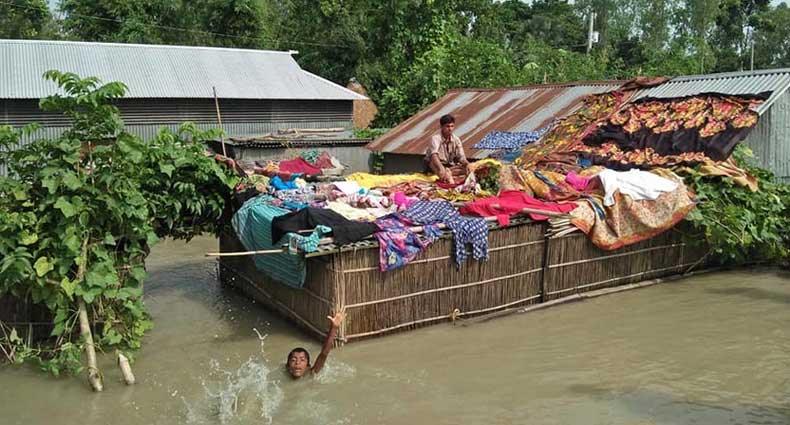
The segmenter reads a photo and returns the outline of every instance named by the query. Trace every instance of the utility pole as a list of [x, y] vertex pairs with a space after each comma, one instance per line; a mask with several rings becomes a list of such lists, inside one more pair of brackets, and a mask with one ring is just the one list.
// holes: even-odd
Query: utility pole
[[750, 47], [751, 51], [750, 56], [750, 71], [754, 71], [754, 47], [755, 43], [754, 36], [754, 28], [750, 26], [750, 32], [749, 30], [750, 38]]
[[593, 11], [590, 12], [589, 24], [588, 33], [587, 54], [591, 53], [593, 41], [593, 36], [594, 22], [596, 13]]

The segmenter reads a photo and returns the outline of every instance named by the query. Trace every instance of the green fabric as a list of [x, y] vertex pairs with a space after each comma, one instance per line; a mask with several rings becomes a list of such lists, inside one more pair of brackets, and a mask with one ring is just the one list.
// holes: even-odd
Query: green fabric
[[288, 242], [289, 252], [295, 254], [300, 250], [307, 253], [316, 251], [321, 238], [332, 231], [330, 227], [322, 225], [315, 226], [315, 231], [309, 236], [304, 236], [293, 233], [287, 233], [285, 237], [288, 238]]
[[[291, 211], [266, 204], [274, 198], [267, 195], [261, 195], [244, 203], [232, 218], [232, 225], [239, 239], [247, 250], [265, 250], [280, 249], [281, 243], [271, 241], [271, 224], [273, 218], [289, 213]], [[257, 269], [277, 281], [293, 287], [300, 288], [304, 285], [306, 274], [306, 262], [302, 256], [285, 253], [281, 254], [270, 254], [254, 255], [254, 261]], [[325, 226], [321, 226], [313, 234], [307, 237], [290, 233], [282, 238], [289, 241], [289, 248], [292, 240], [295, 247], [301, 248], [305, 251], [315, 250], [321, 236], [331, 230]]]
[[300, 156], [308, 162], [312, 164], [314, 164], [321, 153], [321, 151], [313, 149], [303, 151]]

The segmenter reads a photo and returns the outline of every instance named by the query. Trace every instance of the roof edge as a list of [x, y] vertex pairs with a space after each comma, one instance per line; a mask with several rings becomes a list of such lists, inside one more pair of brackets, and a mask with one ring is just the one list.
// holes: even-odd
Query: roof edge
[[232, 51], [236, 52], [241, 51], [272, 54], [280, 54], [292, 56], [296, 51], [286, 51], [266, 50], [222, 47], [200, 46], [174, 45], [156, 44], [120, 43], [97, 42], [57, 40], [40, 40], [18, 39], [0, 39], [0, 44], [51, 44], [74, 45], [84, 45], [88, 46], [95, 45], [136, 48], [152, 48], [175, 49], [202, 50], [225, 51]]
[[557, 83], [549, 83], [519, 86], [513, 86], [493, 88], [456, 88], [448, 89], [446, 93], [457, 92], [480, 91], [505, 91], [524, 90], [548, 88], [561, 88], [587, 86], [598, 86], [621, 85], [629, 81], [630, 80], [586, 80], [584, 81], [577, 81]]
[[330, 85], [332, 85], [354, 98], [350, 100], [369, 100], [368, 97], [355, 92], [341, 85], [324, 78], [316, 74], [310, 72], [303, 69], [299, 66], [300, 70], [309, 77], [311, 77]]
[[677, 76], [664, 83], [693, 81], [728, 78], [739, 78], [762, 75], [781, 74], [790, 74], [790, 68], [778, 68], [774, 69], [769, 69], [746, 71], [736, 71], [707, 74], [701, 74]]

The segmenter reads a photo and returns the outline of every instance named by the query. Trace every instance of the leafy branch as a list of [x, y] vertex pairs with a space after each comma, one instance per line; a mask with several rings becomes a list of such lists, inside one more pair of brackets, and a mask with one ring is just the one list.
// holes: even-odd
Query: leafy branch
[[[70, 119], [71, 127], [57, 138], [36, 140], [20, 148], [15, 148], [23, 138], [35, 138], [36, 125], [17, 129], [0, 125], [0, 162], [8, 167], [8, 176], [0, 177], [0, 296], [10, 296], [47, 307], [52, 317], [51, 338], [20, 355], [18, 330], [11, 328], [0, 336], [0, 344], [8, 361], [37, 360], [45, 370], [54, 374], [79, 372], [82, 368], [81, 353], [86, 347], [85, 333], [96, 332], [95, 349], [134, 350], [140, 348], [144, 334], [152, 325], [142, 300], [145, 272], [144, 261], [152, 246], [161, 238], [170, 237], [187, 239], [205, 232], [216, 232], [236, 179], [232, 172], [206, 155], [203, 141], [215, 134], [201, 131], [191, 124], [184, 124], [178, 132], [163, 129], [153, 140], [145, 141], [125, 130], [120, 114], [113, 102], [125, 94], [127, 86], [118, 82], [103, 84], [98, 79], [52, 70], [43, 75], [58, 84], [62, 93], [40, 100], [42, 110], [61, 113]], [[76, 332], [76, 322], [84, 313], [88, 326]]]

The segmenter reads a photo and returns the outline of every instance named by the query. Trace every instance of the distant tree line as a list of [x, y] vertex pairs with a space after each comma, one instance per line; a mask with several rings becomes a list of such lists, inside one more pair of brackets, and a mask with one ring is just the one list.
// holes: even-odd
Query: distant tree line
[[[677, 75], [750, 69], [769, 68], [790, 66], [790, 10], [786, 3], [771, 5], [769, 0], [579, 0], [573, 3], [563, 0], [507, 1], [479, 0], [204, 0], [200, 1], [170, 0], [62, 0], [53, 16], [44, 0], [0, 0], [0, 38], [56, 38], [91, 41], [219, 46], [300, 51], [296, 57], [303, 68], [344, 85], [353, 76], [364, 84], [381, 109], [378, 125], [388, 126], [399, 122], [454, 87], [487, 87], [591, 79], [626, 78], [638, 75]], [[599, 40], [587, 54], [588, 20], [593, 11]]]

